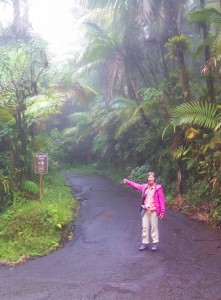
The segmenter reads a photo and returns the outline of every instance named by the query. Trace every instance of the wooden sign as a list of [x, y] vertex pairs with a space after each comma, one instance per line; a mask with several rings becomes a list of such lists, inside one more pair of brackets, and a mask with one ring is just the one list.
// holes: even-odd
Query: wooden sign
[[40, 153], [35, 155], [35, 173], [38, 174], [48, 174], [48, 154], [44, 154]]

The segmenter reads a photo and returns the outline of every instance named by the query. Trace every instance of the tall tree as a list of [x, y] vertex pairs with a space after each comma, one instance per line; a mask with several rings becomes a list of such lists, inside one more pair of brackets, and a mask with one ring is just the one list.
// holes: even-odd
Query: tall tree
[[[204, 12], [206, 12], [205, 5], [206, 5], [205, 0], [200, 0], [200, 11], [192, 12], [188, 14], [188, 18], [193, 21], [197, 23], [200, 29], [202, 30], [204, 43], [203, 46], [204, 50], [205, 64], [207, 64], [211, 59], [211, 43], [209, 42], [210, 38], [209, 32], [210, 28], [209, 20], [208, 19], [206, 20]], [[208, 101], [214, 102], [215, 100], [215, 93], [214, 80], [214, 76], [210, 71], [206, 76], [206, 80], [208, 92]]]
[[8, 2], [7, 0], [7, 5], [11, 5], [12, 6], [13, 14], [13, 18], [12, 22], [7, 29], [4, 30], [2, 38], [4, 42], [8, 42], [8, 41], [13, 39], [26, 41], [30, 40], [31, 36], [31, 30], [32, 28], [31, 23], [29, 19], [29, 7], [28, 0], [9, 0]]
[[177, 58], [178, 66], [180, 70], [183, 84], [184, 96], [186, 101], [189, 102], [191, 101], [191, 94], [190, 90], [189, 77], [185, 62], [184, 53], [188, 48], [189, 46], [188, 39], [182, 35], [178, 36], [175, 36], [169, 40], [167, 47], [168, 45], [168, 52], [171, 58]]

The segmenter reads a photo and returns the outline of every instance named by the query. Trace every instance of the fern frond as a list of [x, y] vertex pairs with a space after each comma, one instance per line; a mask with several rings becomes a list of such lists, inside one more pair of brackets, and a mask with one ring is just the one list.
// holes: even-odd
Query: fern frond
[[69, 119], [70, 119], [73, 125], [75, 125], [79, 123], [86, 123], [84, 124], [88, 123], [89, 119], [89, 117], [88, 112], [76, 112], [78, 113], [74, 113], [70, 115], [69, 114]]
[[212, 23], [220, 26], [221, 24], [221, 12], [214, 8], [207, 8], [209, 9], [204, 9], [194, 12], [187, 13], [186, 15], [189, 20], [196, 23], [204, 22], [208, 22], [208, 21]]

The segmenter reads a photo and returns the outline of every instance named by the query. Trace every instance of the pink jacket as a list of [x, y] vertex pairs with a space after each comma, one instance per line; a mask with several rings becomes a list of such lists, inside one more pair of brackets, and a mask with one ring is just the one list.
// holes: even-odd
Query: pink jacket
[[[160, 184], [156, 184], [156, 189], [154, 194], [154, 198], [155, 204], [156, 205], [157, 215], [159, 215], [161, 214], [165, 215], [166, 210], [166, 206], [165, 204], [166, 202], [162, 187]], [[125, 183], [130, 186], [130, 187], [141, 191], [142, 193], [142, 203], [144, 203], [144, 193], [148, 186], [148, 184], [139, 184], [134, 182], [127, 179], [126, 179]]]

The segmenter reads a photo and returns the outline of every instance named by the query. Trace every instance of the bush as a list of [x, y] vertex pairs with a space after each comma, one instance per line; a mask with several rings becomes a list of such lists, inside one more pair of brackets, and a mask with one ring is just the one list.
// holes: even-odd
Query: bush
[[137, 167], [131, 171], [130, 176], [129, 174], [129, 179], [136, 182], [142, 183], [146, 182], [147, 178], [147, 173], [150, 172], [150, 166], [147, 164], [140, 167]]

